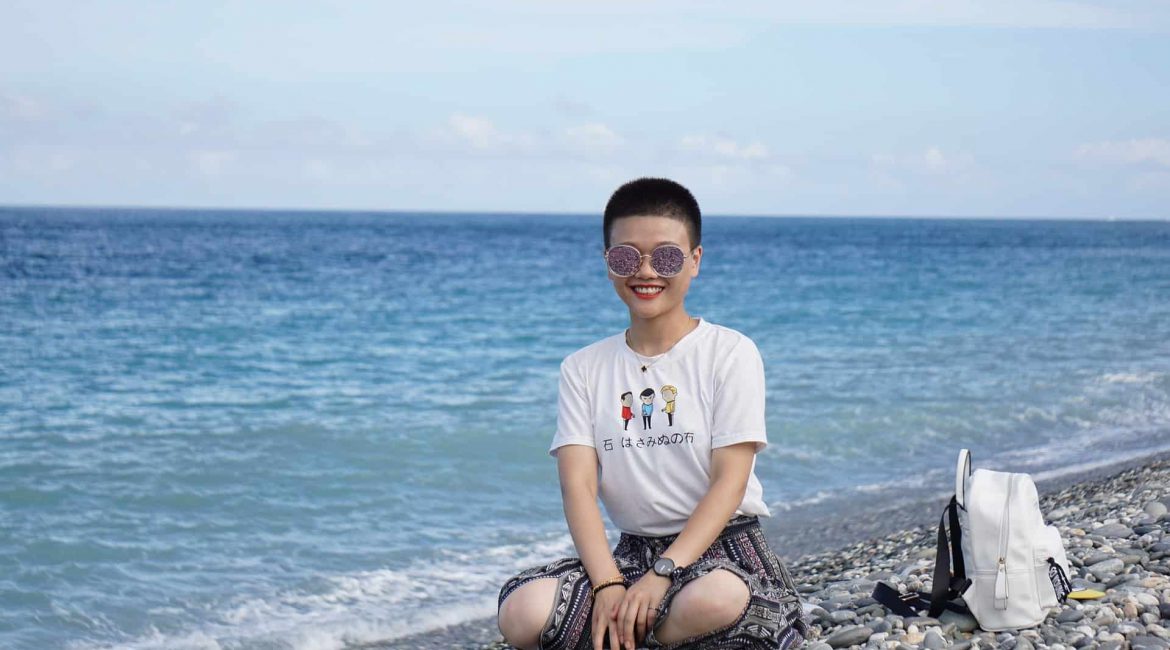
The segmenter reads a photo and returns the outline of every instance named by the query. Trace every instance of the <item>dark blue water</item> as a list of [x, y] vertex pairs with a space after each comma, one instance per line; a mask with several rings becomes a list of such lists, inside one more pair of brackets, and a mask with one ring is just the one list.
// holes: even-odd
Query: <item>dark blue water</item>
[[[626, 326], [626, 311], [604, 275], [599, 217], [6, 209], [0, 215], [0, 647], [335, 648], [493, 613], [498, 583], [518, 567], [570, 553], [552, 461], [545, 452], [555, 423], [557, 366], [563, 355]], [[687, 301], [689, 312], [753, 336], [767, 365], [769, 445], [756, 467], [774, 512], [860, 493], [878, 500], [914, 487], [945, 486], [955, 449], [966, 445], [987, 463], [1046, 474], [1170, 447], [1170, 223], [712, 218], [704, 224], [704, 264]]]

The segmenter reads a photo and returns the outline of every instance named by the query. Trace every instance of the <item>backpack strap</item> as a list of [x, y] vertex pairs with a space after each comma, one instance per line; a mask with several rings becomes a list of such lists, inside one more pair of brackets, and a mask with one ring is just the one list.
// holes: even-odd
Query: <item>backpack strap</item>
[[[925, 614], [931, 605], [930, 594], [923, 592], [913, 592], [901, 593], [895, 588], [883, 582], [878, 582], [871, 595], [876, 601], [886, 607], [890, 612], [905, 617], [921, 616]], [[957, 613], [971, 615], [969, 608], [953, 602], [944, 602], [944, 609]]]
[[959, 453], [956, 467], [955, 482], [955, 497], [960, 508], [966, 508], [966, 478], [972, 474], [971, 461], [971, 455], [969, 449], [961, 449]]
[[[904, 617], [917, 616], [922, 612], [936, 619], [945, 610], [970, 615], [970, 609], [950, 601], [962, 595], [971, 584], [965, 573], [965, 566], [961, 549], [961, 530], [958, 518], [958, 506], [957, 501], [953, 496], [940, 519], [932, 592], [911, 592], [903, 594], [885, 583], [877, 582], [871, 596], [893, 613]], [[951, 566], [955, 571], [952, 576]], [[950, 532], [948, 537], [948, 524]]]
[[[940, 519], [938, 530], [936, 556], [929, 612], [929, 616], [937, 618], [950, 600], [957, 598], [970, 586], [971, 580], [966, 577], [962, 548], [962, 533], [958, 515], [959, 502], [956, 496], [951, 499]], [[949, 523], [949, 541], [947, 532]]]

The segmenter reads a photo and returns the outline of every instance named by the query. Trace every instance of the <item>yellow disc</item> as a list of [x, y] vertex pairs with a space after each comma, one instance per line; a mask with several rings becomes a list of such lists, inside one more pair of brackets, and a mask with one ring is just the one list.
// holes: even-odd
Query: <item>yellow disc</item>
[[1084, 589], [1069, 593], [1068, 598], [1078, 600], [1089, 600], [1102, 598], [1106, 595], [1103, 592], [1091, 589]]

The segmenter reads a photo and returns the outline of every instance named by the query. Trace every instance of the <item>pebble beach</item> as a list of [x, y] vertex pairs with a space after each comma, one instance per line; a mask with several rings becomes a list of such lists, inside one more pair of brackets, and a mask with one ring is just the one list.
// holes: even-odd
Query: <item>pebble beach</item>
[[1117, 650], [1124, 648], [1170, 649], [1170, 542], [1165, 536], [1170, 524], [1166, 501], [1170, 493], [1170, 462], [1159, 460], [1103, 479], [1079, 483], [1041, 497], [1041, 507], [1049, 521], [1060, 529], [1070, 561], [1074, 586], [1100, 590], [1106, 595], [1098, 600], [1068, 601], [1064, 606], [1053, 608], [1041, 626], [1016, 632], [981, 632], [973, 618], [945, 611], [939, 618], [894, 616], [869, 596], [878, 580], [907, 591], [931, 590], [936, 527], [926, 526], [849, 546], [834, 552], [803, 557], [790, 565], [812, 614], [816, 634], [808, 641], [810, 650], [857, 647], [894, 649], [919, 647], [961, 650], [984, 647], [1011, 650], [1090, 648]]
[[[1048, 521], [1058, 527], [1064, 540], [1076, 587], [1104, 591], [1102, 599], [1069, 602], [1052, 610], [1040, 626], [1015, 632], [990, 632], [979, 630], [975, 619], [947, 611], [937, 619], [924, 616], [907, 618], [892, 614], [870, 597], [878, 580], [904, 591], [930, 591], [934, 561], [937, 518], [943, 501], [922, 504], [909, 511], [923, 523], [892, 532], [878, 531], [880, 518], [873, 519], [873, 534], [834, 550], [803, 555], [787, 562], [804, 600], [813, 632], [804, 647], [813, 650], [836, 648], [962, 650], [980, 648], [1069, 650], [1075, 648], [1113, 650], [1170, 649], [1170, 491], [1170, 459], [1162, 455], [1129, 467], [1099, 469], [1062, 482], [1040, 483], [1041, 507]], [[462, 648], [480, 650], [503, 650], [510, 647], [501, 641], [493, 620], [485, 619], [435, 632], [364, 647], [383, 649]]]

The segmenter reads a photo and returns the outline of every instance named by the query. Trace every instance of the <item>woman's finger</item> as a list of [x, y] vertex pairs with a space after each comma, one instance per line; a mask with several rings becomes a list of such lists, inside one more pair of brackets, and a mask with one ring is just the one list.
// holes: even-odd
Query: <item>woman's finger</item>
[[638, 640], [644, 639], [646, 633], [647, 617], [649, 607], [648, 603], [643, 606], [639, 607], [636, 622], [636, 634], [635, 639]]
[[626, 604], [624, 602], [621, 622], [622, 632], [622, 636], [630, 650], [635, 650], [635, 646], [633, 636], [635, 623], [638, 611], [642, 606], [640, 595], [635, 595], [630, 603]]
[[617, 613], [614, 619], [615, 626], [620, 633], [623, 626], [627, 610], [633, 597], [627, 591], [627, 593], [619, 605]]
[[618, 626], [615, 620], [609, 620], [607, 623], [607, 628], [609, 636], [611, 650], [620, 650], [621, 647]]
[[608, 619], [603, 612], [595, 610], [592, 617], [591, 625], [593, 646], [594, 650], [603, 650], [603, 642], [605, 633], [609, 623]]

